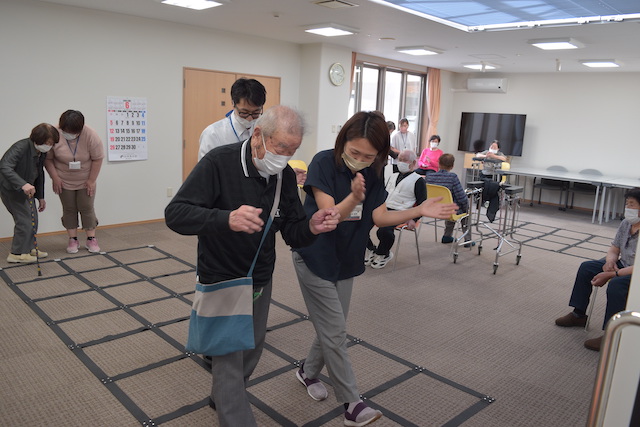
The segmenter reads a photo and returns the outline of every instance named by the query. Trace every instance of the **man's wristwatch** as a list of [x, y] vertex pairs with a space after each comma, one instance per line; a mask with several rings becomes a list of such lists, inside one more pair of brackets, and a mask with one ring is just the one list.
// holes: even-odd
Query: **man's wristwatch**
[[615, 272], [615, 276], [618, 277], [619, 277], [619, 270], [616, 270]]

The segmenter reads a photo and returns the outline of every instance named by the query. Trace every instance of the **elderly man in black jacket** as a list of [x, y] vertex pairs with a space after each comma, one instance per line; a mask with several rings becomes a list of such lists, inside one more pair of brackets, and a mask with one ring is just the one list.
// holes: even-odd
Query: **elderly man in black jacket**
[[200, 283], [207, 284], [246, 276], [259, 245], [263, 228], [274, 202], [277, 179], [283, 179], [279, 205], [275, 217], [260, 251], [253, 273], [254, 290], [261, 290], [261, 295], [253, 304], [253, 316], [255, 349], [212, 357], [212, 370], [213, 382], [210, 405], [216, 408], [221, 426], [256, 426], [244, 385], [258, 363], [263, 347], [271, 295], [271, 284], [275, 261], [275, 232], [280, 231], [286, 243], [294, 247], [306, 246], [313, 242], [317, 234], [334, 230], [339, 222], [339, 212], [334, 208], [318, 210], [308, 219], [298, 196], [295, 172], [286, 164], [301, 144], [304, 128], [302, 118], [296, 111], [284, 106], [276, 106], [266, 111], [258, 120], [251, 138], [243, 142], [220, 146], [207, 153], [197, 164], [165, 211], [166, 224], [173, 230], [181, 234], [198, 236], [198, 251], [197, 272]]

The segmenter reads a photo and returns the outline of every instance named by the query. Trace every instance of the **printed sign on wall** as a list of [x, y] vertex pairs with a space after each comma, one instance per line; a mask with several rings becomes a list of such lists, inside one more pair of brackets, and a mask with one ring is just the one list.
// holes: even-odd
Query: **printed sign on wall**
[[107, 121], [108, 161], [146, 160], [148, 158], [147, 149], [147, 98], [117, 97], [108, 96], [107, 99]]

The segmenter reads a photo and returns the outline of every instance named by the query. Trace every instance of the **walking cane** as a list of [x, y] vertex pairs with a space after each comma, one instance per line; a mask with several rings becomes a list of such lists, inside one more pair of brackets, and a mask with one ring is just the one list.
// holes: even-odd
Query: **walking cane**
[[36, 234], [37, 233], [35, 217], [36, 216], [35, 211], [35, 205], [33, 201], [33, 197], [29, 197], [29, 202], [31, 210], [31, 216], [33, 235], [34, 242], [35, 252], [37, 267], [38, 276], [42, 276], [39, 260], [39, 253]]

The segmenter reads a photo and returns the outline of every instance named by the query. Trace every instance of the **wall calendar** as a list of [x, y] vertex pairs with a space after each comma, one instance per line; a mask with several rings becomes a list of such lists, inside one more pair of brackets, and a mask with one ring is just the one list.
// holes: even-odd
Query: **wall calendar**
[[147, 147], [147, 98], [115, 97], [109, 96], [107, 99], [107, 133], [108, 161], [146, 160], [148, 158]]

